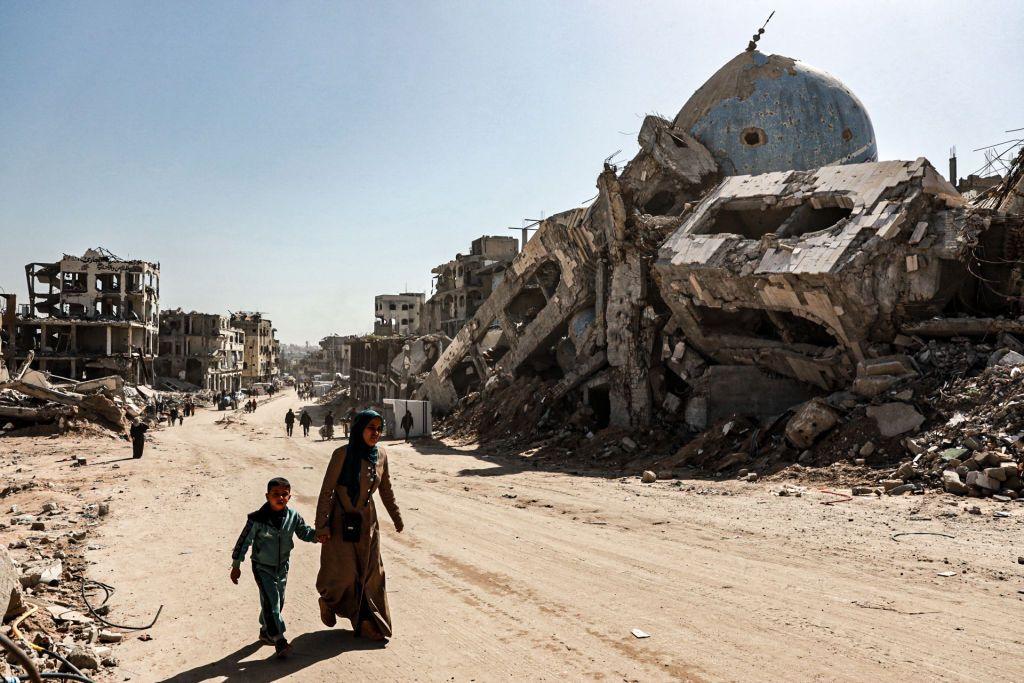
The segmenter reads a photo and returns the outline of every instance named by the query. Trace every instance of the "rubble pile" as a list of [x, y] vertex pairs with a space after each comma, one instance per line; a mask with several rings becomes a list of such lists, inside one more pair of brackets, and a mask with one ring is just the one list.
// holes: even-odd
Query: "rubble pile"
[[[798, 61], [752, 51], [736, 56], [695, 93], [673, 120], [648, 115], [640, 129], [638, 154], [621, 168], [606, 161], [593, 203], [547, 217], [414, 392], [448, 415], [444, 434], [517, 444], [521, 451], [665, 476], [685, 468], [723, 477], [742, 470], [761, 477], [793, 467], [839, 467], [846, 477], [869, 480], [878, 490], [898, 495], [953, 481], [945, 463], [955, 461], [966, 492], [1014, 491], [1015, 415], [975, 397], [976, 409], [960, 408], [985, 433], [974, 465], [948, 451], [964, 447], [959, 436], [935, 431], [949, 426], [948, 393], [974, 391], [965, 381], [989, 382], [1024, 362], [1024, 215], [1019, 199], [1024, 153], [1002, 184], [969, 203], [926, 159], [878, 161], [871, 123], [853, 94], [833, 80], [808, 90]], [[821, 128], [839, 112], [842, 122]]]
[[0, 383], [0, 436], [20, 436], [56, 433], [93, 426], [123, 434], [127, 432], [131, 419], [143, 415], [148, 399], [142, 394], [149, 389], [130, 386], [119, 375], [78, 382], [67, 381], [51, 382], [52, 376], [29, 369], [27, 362], [21, 371], [7, 381]]
[[[8, 519], [0, 522], [0, 527], [11, 540], [6, 549], [0, 548], [0, 610], [4, 612], [3, 621], [10, 626], [9, 637], [31, 656], [40, 672], [69, 671], [68, 662], [86, 676], [119, 664], [110, 646], [124, 639], [123, 629], [106, 624], [101, 615], [109, 611], [103, 591], [86, 605], [84, 597], [87, 593], [82, 578], [86, 564], [83, 556], [88, 544], [89, 533], [109, 511], [108, 503], [87, 504], [63, 503], [50, 500], [30, 512], [15, 505], [7, 505]], [[6, 487], [0, 494], [0, 498], [38, 488], [48, 488], [56, 497], [65, 498], [75, 491], [59, 489], [50, 482], [43, 484], [30, 480]], [[0, 673], [12, 675], [12, 669], [3, 670], [4, 661], [0, 658]]]

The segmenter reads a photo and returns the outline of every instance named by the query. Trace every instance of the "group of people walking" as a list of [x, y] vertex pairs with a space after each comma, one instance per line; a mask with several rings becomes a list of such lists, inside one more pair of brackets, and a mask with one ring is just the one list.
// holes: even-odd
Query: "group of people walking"
[[302, 428], [304, 437], [308, 437], [309, 431], [312, 424], [312, 419], [307, 411], [303, 409], [300, 416], [296, 417], [293, 409], [289, 408], [285, 416], [285, 423], [287, 436], [291, 437], [293, 432], [294, 424], [297, 418]]

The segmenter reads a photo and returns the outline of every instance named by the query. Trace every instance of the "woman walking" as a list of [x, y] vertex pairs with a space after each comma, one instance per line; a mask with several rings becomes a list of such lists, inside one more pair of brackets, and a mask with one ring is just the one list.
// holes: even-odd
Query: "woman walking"
[[386, 596], [385, 575], [380, 555], [380, 530], [372, 494], [379, 490], [380, 498], [400, 534], [404, 526], [391, 486], [386, 450], [377, 447], [383, 428], [383, 418], [376, 411], [366, 410], [355, 416], [347, 446], [337, 449], [333, 454], [325, 474], [317, 509], [316, 521], [317, 537], [321, 542], [321, 565], [317, 580], [321, 618], [326, 626], [335, 626], [337, 616], [350, 619], [355, 634], [376, 641], [385, 641], [392, 636], [391, 619]]

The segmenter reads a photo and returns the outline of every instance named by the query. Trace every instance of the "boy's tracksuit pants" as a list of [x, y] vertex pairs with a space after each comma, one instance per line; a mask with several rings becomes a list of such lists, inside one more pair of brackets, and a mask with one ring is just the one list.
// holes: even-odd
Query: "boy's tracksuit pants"
[[261, 609], [259, 620], [262, 631], [275, 641], [284, 637], [285, 627], [282, 616], [285, 599], [285, 593], [288, 571], [288, 563], [284, 564], [279, 571], [273, 567], [252, 563], [253, 572], [259, 591]]

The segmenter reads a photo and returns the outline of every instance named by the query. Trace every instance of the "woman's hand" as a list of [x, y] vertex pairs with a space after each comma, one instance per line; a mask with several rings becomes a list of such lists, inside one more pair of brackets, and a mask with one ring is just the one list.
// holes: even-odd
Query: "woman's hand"
[[230, 573], [230, 578], [233, 583], [237, 585], [241, 574], [239, 566], [238, 568], [233, 566]]
[[397, 533], [401, 533], [404, 529], [404, 524], [400, 519], [399, 521], [395, 523], [395, 528]]
[[316, 535], [316, 539], [318, 543], [325, 543], [329, 541], [331, 537], [330, 531], [322, 531]]

